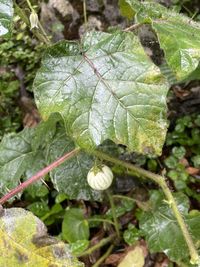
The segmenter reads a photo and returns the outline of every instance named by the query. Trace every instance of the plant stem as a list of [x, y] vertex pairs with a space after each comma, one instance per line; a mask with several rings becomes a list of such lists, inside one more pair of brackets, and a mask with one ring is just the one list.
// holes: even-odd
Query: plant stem
[[114, 247], [114, 245], [110, 245], [110, 246], [104, 255], [98, 259], [98, 261], [91, 267], [96, 267], [100, 266], [102, 262], [104, 262], [105, 259], [109, 256], [112, 251]]
[[89, 255], [95, 251], [96, 250], [104, 246], [110, 242], [114, 239], [116, 235], [114, 234], [106, 238], [104, 238], [101, 240], [100, 241], [100, 242], [86, 250], [86, 251], [78, 255], [77, 257], [80, 257]]
[[126, 32], [131, 31], [133, 31], [141, 27], [141, 26], [145, 24], [146, 23], [140, 23], [132, 25], [131, 26], [123, 30]]
[[107, 223], [114, 225], [115, 225], [113, 221], [112, 223], [112, 221], [107, 219], [93, 218], [90, 218], [86, 220], [89, 222], [94, 222], [92, 221], [96, 222], [94, 221], [98, 222], [102, 222]]
[[83, 0], [83, 9], [84, 19], [84, 23], [87, 24], [87, 11], [86, 0]]
[[117, 237], [120, 238], [119, 224], [117, 218], [115, 209], [115, 205], [113, 199], [113, 198], [109, 191], [106, 191], [110, 204], [113, 218], [114, 222], [115, 229], [117, 234]]
[[28, 0], [26, 0], [27, 3], [29, 7], [32, 12], [36, 12], [35, 11], [30, 1]]
[[125, 162], [123, 161], [106, 154], [106, 153], [97, 150], [91, 153], [94, 153], [92, 154], [100, 158], [113, 163], [124, 167], [131, 170], [132, 171], [140, 176], [143, 176], [152, 180], [158, 184], [162, 189], [171, 207], [179, 225], [188, 247], [190, 253], [191, 261], [192, 264], [197, 264], [199, 261], [199, 256], [192, 239], [190, 235], [186, 224], [179, 210], [178, 209], [177, 204], [173, 196], [166, 183], [165, 178], [159, 175], [153, 173], [131, 164], [132, 163]]
[[22, 191], [30, 185], [34, 183], [40, 179], [52, 170], [60, 165], [65, 161], [73, 157], [77, 154], [79, 153], [80, 149], [78, 148], [76, 148], [55, 161], [43, 169], [41, 170], [33, 176], [13, 189], [0, 199], [0, 204], [2, 205], [11, 198], [15, 195]]

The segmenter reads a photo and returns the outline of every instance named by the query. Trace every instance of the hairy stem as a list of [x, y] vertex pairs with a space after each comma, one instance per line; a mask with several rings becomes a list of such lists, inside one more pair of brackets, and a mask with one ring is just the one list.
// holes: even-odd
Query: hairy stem
[[103, 263], [106, 258], [110, 255], [114, 247], [114, 245], [110, 245], [110, 246], [106, 252], [107, 253], [103, 254], [103, 256], [98, 259], [98, 261], [91, 267], [97, 267], [101, 265], [101, 263]]
[[101, 239], [100, 242], [93, 246], [89, 248], [84, 252], [78, 255], [78, 257], [86, 256], [91, 254], [92, 253], [96, 250], [104, 246], [109, 243], [114, 239], [116, 235], [114, 234], [106, 238]]
[[55, 161], [43, 169], [41, 170], [33, 176], [13, 189], [0, 199], [0, 204], [2, 205], [11, 198], [17, 194], [22, 191], [26, 188], [40, 179], [52, 170], [59, 166], [60, 165], [65, 161], [73, 157], [77, 154], [79, 153], [80, 149], [78, 148], [76, 148]]
[[168, 202], [171, 207], [179, 225], [188, 247], [190, 253], [191, 261], [192, 264], [195, 264], [199, 263], [199, 256], [192, 239], [189, 233], [188, 228], [179, 210], [178, 209], [177, 204], [173, 196], [166, 183], [165, 178], [161, 176], [148, 171], [136, 166], [113, 157], [103, 152], [97, 150], [91, 153], [100, 158], [113, 163], [124, 167], [131, 170], [134, 174], [136, 174], [140, 176], [143, 176], [152, 180], [159, 185], [162, 189]]

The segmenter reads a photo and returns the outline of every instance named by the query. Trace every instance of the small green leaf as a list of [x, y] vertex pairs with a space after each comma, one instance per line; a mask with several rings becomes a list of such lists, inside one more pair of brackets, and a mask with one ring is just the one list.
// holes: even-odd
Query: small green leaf
[[[185, 259], [189, 256], [188, 248], [182, 233], [179, 226], [169, 205], [164, 200], [164, 198], [161, 198], [160, 201], [156, 201], [156, 204], [153, 209], [149, 212], [144, 212], [140, 220], [140, 228], [146, 239], [151, 252], [153, 253], [158, 252], [164, 252], [171, 260], [176, 262], [181, 261]], [[189, 231], [194, 241], [198, 243], [200, 239], [200, 213], [194, 214], [188, 214], [189, 205], [188, 198], [184, 195], [180, 193], [174, 194], [177, 204], [178, 204], [178, 208], [184, 218], [187, 225], [188, 225]]]
[[84, 265], [71, 255], [68, 245], [52, 237], [47, 235], [47, 230], [44, 224], [36, 217], [32, 213], [27, 211], [20, 208], [13, 208], [11, 209], [1, 210], [0, 223], [0, 266], [12, 267], [14, 266], [19, 267], [23, 267], [27, 266], [32, 267], [48, 267], [52, 266], [63, 267], [80, 267]]
[[73, 243], [79, 240], [88, 240], [89, 238], [89, 226], [87, 221], [84, 217], [83, 212], [83, 210], [76, 208], [72, 208], [68, 210], [66, 210], [66, 211], [62, 225], [62, 235], [63, 239], [69, 242], [69, 243]]
[[49, 212], [49, 208], [47, 203], [43, 201], [39, 202], [35, 202], [27, 206], [27, 209], [31, 211], [35, 216], [36, 214], [36, 216], [41, 218], [43, 216], [47, 213]]
[[200, 168], [200, 155], [195, 155], [197, 156], [193, 156], [191, 159], [193, 163], [195, 168]]
[[130, 224], [128, 225], [128, 229], [124, 231], [123, 236], [124, 240], [127, 244], [131, 246], [132, 245], [134, 245], [139, 238], [140, 238], [141, 234], [139, 230], [140, 229], [138, 229], [134, 226], [136, 225]]
[[185, 156], [186, 152], [186, 149], [182, 146], [178, 147], [173, 147], [172, 152], [175, 157], [180, 160], [181, 159]]
[[0, 36], [9, 35], [11, 31], [12, 26], [11, 26], [13, 14], [13, 1], [11, 0], [0, 0]]
[[178, 163], [178, 162], [177, 158], [173, 156], [168, 156], [170, 157], [166, 158], [164, 162], [165, 162], [165, 164], [168, 168], [175, 169], [176, 169], [176, 167]]
[[88, 149], [93, 149], [108, 139], [118, 143], [126, 145], [130, 149], [144, 154], [151, 153], [160, 154], [165, 137], [167, 128], [166, 115], [166, 96], [168, 89], [167, 83], [160, 71], [151, 61], [146, 55], [137, 37], [131, 33], [119, 32], [112, 34], [97, 32], [89, 32], [79, 43], [62, 41], [47, 49], [46, 53], [42, 62], [42, 67], [37, 73], [34, 83], [34, 89], [36, 102], [42, 116], [45, 120], [53, 113], [60, 113], [64, 121], [67, 134], [81, 147]]
[[72, 250], [73, 255], [78, 255], [80, 254], [88, 248], [90, 242], [87, 240], [78, 240], [74, 243], [71, 243], [70, 246], [71, 252]]

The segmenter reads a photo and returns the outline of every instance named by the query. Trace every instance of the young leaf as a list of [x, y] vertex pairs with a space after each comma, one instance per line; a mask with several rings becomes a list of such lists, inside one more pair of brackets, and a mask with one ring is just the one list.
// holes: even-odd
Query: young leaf
[[178, 81], [186, 79], [198, 66], [200, 59], [200, 24], [191, 20], [191, 19], [176, 12], [166, 8], [158, 3], [150, 1], [140, 2], [136, 0], [125, 0], [132, 8], [137, 14], [137, 18], [139, 22], [147, 22], [151, 23], [152, 27], [157, 34], [161, 47], [164, 51], [168, 64], [174, 73]]
[[5, 36], [10, 34], [11, 30], [11, 25], [13, 14], [13, 1], [11, 0], [0, 0], [0, 36], [6, 35]]
[[[181, 231], [179, 226], [168, 203], [164, 202], [164, 198], [156, 199], [156, 204], [152, 199], [152, 203], [154, 206], [151, 212], [144, 212], [140, 220], [140, 228], [145, 236], [148, 243], [149, 248], [152, 253], [157, 252], [163, 252], [173, 261], [183, 261], [189, 257], [188, 252], [188, 248]], [[179, 210], [184, 217], [190, 233], [194, 241], [197, 242], [200, 240], [200, 213], [194, 214], [188, 214], [189, 205], [187, 197], [181, 193], [177, 193], [173, 195], [175, 195]]]
[[83, 212], [83, 210], [76, 208], [72, 208], [68, 210], [66, 210], [66, 211], [62, 225], [62, 235], [64, 239], [70, 243], [73, 243], [79, 240], [88, 240], [89, 238], [89, 226], [87, 221], [84, 217]]
[[51, 266], [64, 267], [79, 267], [83, 266], [76, 258], [71, 255], [68, 245], [52, 237], [47, 235], [47, 230], [44, 224], [36, 217], [32, 213], [27, 211], [20, 208], [13, 208], [9, 209], [1, 210], [0, 223], [0, 266], [12, 267], [14, 266], [19, 267], [23, 267], [27, 266], [32, 267], [47, 267]]
[[80, 44], [73, 42], [62, 41], [54, 45], [48, 49], [42, 63], [42, 67], [38, 72], [35, 79], [34, 86], [35, 98], [39, 109], [42, 115], [45, 120], [53, 113], [59, 112], [64, 120], [67, 133], [74, 139], [79, 146], [88, 149], [92, 149], [107, 139], [126, 145], [130, 150], [134, 150], [141, 153], [151, 153], [160, 154], [163, 143], [165, 139], [167, 125], [166, 120], [166, 96], [168, 89], [166, 82], [159, 70], [150, 60], [146, 55], [137, 38], [131, 33], [119, 32], [112, 34], [97, 32], [91, 32], [82, 39]]
[[[86, 178], [88, 172], [93, 165], [93, 157], [90, 156], [83, 152], [80, 152], [78, 155], [67, 161], [52, 171], [51, 170], [50, 176], [55, 188], [61, 193], [65, 193], [68, 197], [70, 199], [98, 200], [101, 200], [101, 194], [97, 191], [91, 189], [88, 184]], [[52, 141], [47, 148], [46, 157], [48, 159], [49, 163], [52, 162], [64, 154], [72, 150], [76, 147], [73, 142], [70, 138], [66, 136], [65, 128], [60, 128], [57, 132]]]

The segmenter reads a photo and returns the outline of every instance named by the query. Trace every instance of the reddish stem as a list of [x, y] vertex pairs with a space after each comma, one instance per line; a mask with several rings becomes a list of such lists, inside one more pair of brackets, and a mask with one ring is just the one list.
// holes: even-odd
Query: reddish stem
[[40, 179], [52, 170], [62, 164], [66, 160], [71, 158], [77, 154], [79, 154], [78, 153], [80, 149], [78, 148], [76, 148], [55, 161], [43, 169], [41, 170], [30, 178], [13, 189], [0, 199], [0, 204], [2, 205], [11, 198], [15, 195], [22, 191], [30, 185]]

